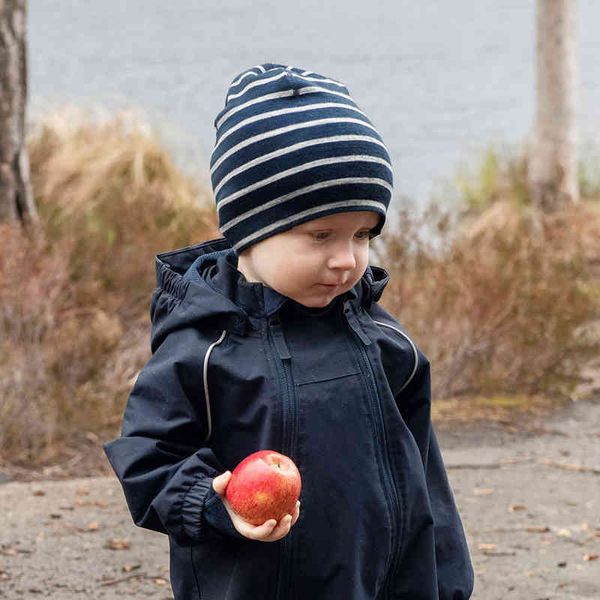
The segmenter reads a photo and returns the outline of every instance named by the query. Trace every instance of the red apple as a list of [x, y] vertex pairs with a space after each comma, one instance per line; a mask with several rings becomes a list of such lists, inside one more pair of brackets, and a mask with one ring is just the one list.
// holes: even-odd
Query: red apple
[[262, 450], [249, 455], [236, 466], [227, 485], [225, 496], [233, 510], [246, 520], [254, 525], [261, 525], [271, 518], [278, 521], [287, 514], [294, 514], [296, 503], [300, 496], [301, 490], [301, 478], [300, 473], [294, 462], [288, 457], [275, 451], [269, 450]]

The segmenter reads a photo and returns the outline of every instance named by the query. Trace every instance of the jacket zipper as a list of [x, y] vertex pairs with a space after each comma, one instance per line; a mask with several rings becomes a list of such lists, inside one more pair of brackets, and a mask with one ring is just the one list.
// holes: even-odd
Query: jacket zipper
[[[293, 456], [294, 452], [297, 414], [295, 398], [291, 384], [291, 370], [289, 364], [291, 356], [283, 334], [280, 318], [276, 315], [269, 318], [268, 331], [268, 339], [274, 356], [280, 384], [280, 388], [284, 391], [282, 405], [282, 427], [281, 452], [288, 456]], [[292, 531], [281, 540], [279, 565], [275, 599], [288, 598], [291, 587], [292, 543]]]
[[[364, 346], [370, 345], [371, 341], [361, 328], [357, 318], [352, 309], [350, 301], [346, 300], [343, 305], [343, 311], [347, 321], [353, 331], [366, 371], [372, 400], [376, 406], [380, 425], [379, 432], [383, 435], [384, 459], [384, 471], [386, 478], [386, 484], [390, 484], [394, 499], [394, 504], [399, 513], [399, 517], [392, 527], [392, 549], [390, 560], [386, 566], [389, 570], [384, 585], [384, 600], [391, 598], [390, 584], [394, 579], [401, 547], [402, 531], [396, 531], [402, 523], [403, 516], [395, 481], [391, 471], [385, 424], [375, 381], [375, 377], [370, 360]], [[396, 521], [395, 511], [391, 511], [393, 520]]]

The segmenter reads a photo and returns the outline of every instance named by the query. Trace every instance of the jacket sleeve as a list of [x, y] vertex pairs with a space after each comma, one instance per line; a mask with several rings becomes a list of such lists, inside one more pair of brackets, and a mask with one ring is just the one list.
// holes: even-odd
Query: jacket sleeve
[[440, 600], [465, 600], [471, 597], [474, 584], [474, 575], [467, 540], [447, 475], [437, 438], [431, 419], [431, 381], [429, 360], [420, 349], [416, 347], [418, 359], [417, 369], [413, 378], [407, 387], [398, 394], [396, 399], [403, 419], [413, 435], [421, 452], [434, 522], [435, 549], [439, 594]]
[[103, 444], [103, 449], [122, 486], [129, 510], [136, 525], [172, 536], [179, 545], [189, 545], [200, 542], [211, 532], [222, 536], [245, 539], [235, 528], [219, 496], [212, 487], [213, 478], [225, 471], [210, 447], [203, 443], [208, 431], [207, 416], [204, 399], [201, 358], [198, 358], [198, 333], [188, 329], [179, 329], [167, 335], [140, 372], [128, 398], [124, 413], [120, 437]]

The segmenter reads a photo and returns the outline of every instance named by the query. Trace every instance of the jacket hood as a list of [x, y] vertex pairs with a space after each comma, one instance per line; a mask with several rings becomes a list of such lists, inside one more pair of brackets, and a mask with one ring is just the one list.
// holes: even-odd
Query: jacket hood
[[219, 238], [155, 255], [156, 287], [151, 300], [152, 344], [153, 351], [170, 331], [206, 320], [215, 326], [242, 334], [249, 328], [255, 327], [256, 319], [266, 318], [277, 312], [285, 302], [291, 305], [297, 310], [308, 315], [324, 314], [335, 304], [346, 299], [357, 306], [368, 308], [372, 302], [378, 301], [389, 280], [389, 273], [380, 266], [368, 266], [363, 276], [352, 289], [333, 299], [327, 307], [311, 308], [301, 304], [260, 282], [249, 282], [237, 268], [238, 257], [226, 238]]

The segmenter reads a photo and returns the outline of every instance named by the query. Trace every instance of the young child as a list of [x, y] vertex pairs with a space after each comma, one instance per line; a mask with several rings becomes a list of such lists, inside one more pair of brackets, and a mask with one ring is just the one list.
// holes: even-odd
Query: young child
[[[222, 238], [156, 255], [157, 285], [151, 300], [151, 357], [139, 374], [128, 399], [120, 437], [103, 445], [122, 486], [135, 525], [167, 534], [170, 545], [170, 576], [175, 600], [463, 600], [472, 596], [473, 574], [469, 550], [430, 417], [430, 366], [427, 358], [392, 315], [377, 304], [390, 277], [382, 267], [369, 266], [369, 240], [381, 233], [392, 192], [392, 166], [382, 138], [339, 81], [295, 67], [266, 63], [240, 73], [230, 84], [224, 107], [215, 120], [216, 140], [211, 159], [211, 174]], [[224, 497], [231, 472], [244, 457], [264, 448], [290, 456], [302, 474], [301, 506], [281, 520], [253, 526], [235, 513]]]

